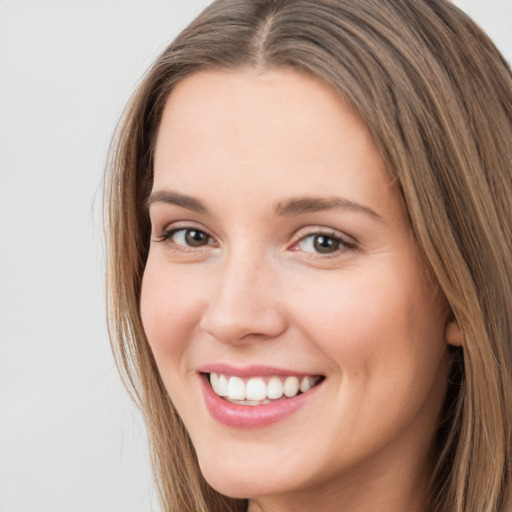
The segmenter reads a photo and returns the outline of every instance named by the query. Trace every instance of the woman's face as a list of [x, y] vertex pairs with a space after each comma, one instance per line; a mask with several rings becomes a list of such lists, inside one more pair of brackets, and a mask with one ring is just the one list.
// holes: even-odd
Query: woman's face
[[144, 275], [141, 302], [143, 324], [163, 382], [192, 439], [205, 478], [216, 490], [231, 496], [291, 502], [296, 498], [308, 510], [308, 500], [331, 499], [353, 487], [365, 490], [356, 498], [363, 501], [380, 485], [390, 495], [411, 479], [417, 489], [428, 475], [432, 440], [444, 395], [449, 360], [445, 339], [447, 309], [440, 293], [427, 276], [411, 232], [403, 202], [364, 123], [329, 86], [293, 71], [201, 72], [180, 82], [166, 104], [156, 146], [154, 184], [149, 204], [152, 232], [149, 255]]

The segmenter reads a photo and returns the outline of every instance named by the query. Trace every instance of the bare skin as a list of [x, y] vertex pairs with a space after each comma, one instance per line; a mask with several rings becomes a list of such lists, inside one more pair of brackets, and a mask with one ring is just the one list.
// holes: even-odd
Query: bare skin
[[[230, 496], [250, 499], [249, 512], [401, 512], [426, 512], [425, 495], [431, 471], [431, 445], [445, 390], [449, 361], [446, 332], [455, 328], [447, 319], [446, 304], [434, 283], [428, 279], [409, 226], [404, 205], [362, 120], [325, 84], [292, 71], [243, 71], [233, 72], [202, 72], [181, 82], [168, 99], [157, 141], [153, 193], [151, 204], [152, 240], [143, 282], [141, 311], [144, 327], [165, 385], [192, 439], [203, 475], [215, 489]], [[307, 403], [283, 420], [258, 428], [238, 428], [218, 423], [205, 406], [199, 367], [218, 362], [236, 367], [268, 365], [325, 378]]]

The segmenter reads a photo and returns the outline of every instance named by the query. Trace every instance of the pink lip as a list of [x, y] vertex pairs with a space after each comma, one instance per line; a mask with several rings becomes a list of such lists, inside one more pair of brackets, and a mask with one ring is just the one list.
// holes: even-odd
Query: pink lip
[[[321, 386], [321, 383], [314, 387], [306, 393], [298, 395], [292, 398], [278, 400], [269, 404], [254, 406], [247, 406], [231, 403], [223, 399], [216, 394], [211, 387], [206, 376], [201, 376], [202, 390], [207, 408], [214, 419], [223, 424], [231, 427], [242, 428], [254, 428], [263, 427], [277, 422], [292, 414], [307, 403], [316, 393]], [[262, 373], [252, 372], [251, 375], [262, 375]], [[277, 372], [272, 375], [281, 374], [283, 372]], [[226, 372], [231, 375], [235, 373]]]
[[240, 368], [231, 366], [223, 363], [215, 363], [209, 364], [200, 367], [197, 371], [201, 373], [216, 373], [243, 378], [248, 378], [256, 376], [295, 376], [300, 377], [316, 375], [311, 373], [297, 372], [282, 368], [259, 365], [253, 365]]

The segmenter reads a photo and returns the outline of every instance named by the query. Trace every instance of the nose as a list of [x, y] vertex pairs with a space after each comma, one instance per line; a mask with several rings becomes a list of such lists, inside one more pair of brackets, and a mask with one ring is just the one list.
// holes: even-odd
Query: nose
[[234, 255], [223, 264], [221, 269], [215, 277], [207, 306], [200, 323], [202, 329], [221, 342], [231, 344], [247, 343], [275, 338], [284, 332], [287, 327], [286, 315], [279, 299], [279, 290], [275, 273], [270, 264], [252, 257], [238, 257]]

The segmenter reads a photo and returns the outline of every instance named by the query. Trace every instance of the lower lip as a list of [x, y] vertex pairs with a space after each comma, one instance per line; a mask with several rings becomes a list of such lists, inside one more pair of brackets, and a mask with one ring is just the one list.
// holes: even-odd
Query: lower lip
[[245, 428], [256, 428], [266, 426], [277, 422], [292, 414], [307, 403], [316, 393], [322, 384], [318, 384], [307, 392], [291, 398], [279, 400], [271, 403], [257, 406], [246, 406], [232, 403], [225, 400], [214, 393], [208, 381], [207, 377], [202, 376], [203, 393], [206, 405], [212, 417], [219, 422], [230, 427]]

